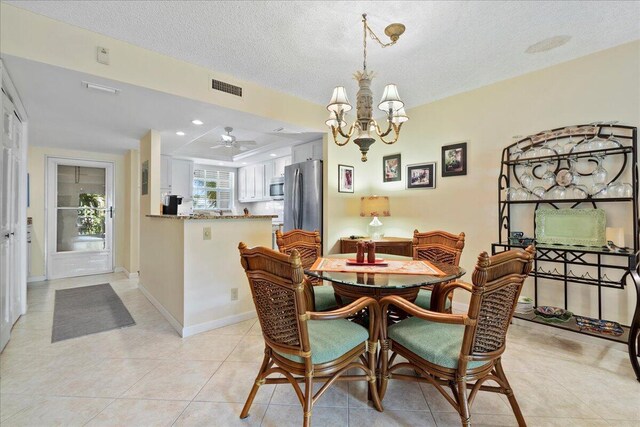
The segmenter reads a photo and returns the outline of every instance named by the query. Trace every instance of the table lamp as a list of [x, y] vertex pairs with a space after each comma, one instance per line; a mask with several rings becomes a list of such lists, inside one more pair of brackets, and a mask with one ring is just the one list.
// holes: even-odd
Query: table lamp
[[361, 198], [360, 217], [373, 217], [373, 219], [368, 226], [368, 234], [374, 239], [379, 239], [384, 236], [382, 228], [383, 225], [378, 218], [379, 216], [390, 217], [389, 197], [385, 196], [374, 196], [362, 197]]

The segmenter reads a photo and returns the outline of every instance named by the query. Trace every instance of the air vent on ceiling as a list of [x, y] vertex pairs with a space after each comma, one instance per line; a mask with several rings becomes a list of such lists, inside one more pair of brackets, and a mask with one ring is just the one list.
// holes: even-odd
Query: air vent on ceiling
[[212, 89], [220, 91], [231, 94], [237, 96], [242, 97], [242, 88], [231, 84], [214, 79], [212, 79]]

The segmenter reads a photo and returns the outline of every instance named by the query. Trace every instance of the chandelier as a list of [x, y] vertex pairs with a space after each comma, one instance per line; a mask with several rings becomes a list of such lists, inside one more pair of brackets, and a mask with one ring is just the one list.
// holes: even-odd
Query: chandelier
[[[409, 119], [404, 111], [404, 103], [399, 96], [396, 84], [387, 84], [378, 108], [386, 113], [386, 129], [382, 130], [380, 126], [372, 117], [373, 94], [370, 87], [374, 73], [367, 70], [367, 34], [383, 48], [394, 45], [405, 30], [405, 25], [398, 23], [391, 24], [385, 28], [385, 33], [392, 41], [388, 43], [383, 43], [370, 28], [367, 23], [367, 15], [363, 13], [362, 18], [364, 34], [363, 41], [364, 53], [363, 70], [355, 73], [354, 78], [358, 81], [359, 87], [357, 94], [356, 112], [357, 116], [355, 122], [347, 129], [345, 114], [353, 108], [348, 100], [345, 88], [341, 86], [335, 87], [329, 104], [327, 108], [330, 113], [329, 119], [325, 122], [331, 129], [334, 141], [338, 146], [345, 146], [355, 134], [353, 141], [359, 148], [362, 154], [361, 161], [366, 162], [368, 149], [375, 141], [375, 134], [386, 144], [394, 144], [398, 139], [402, 124]], [[393, 132], [393, 139], [385, 139]], [[339, 136], [343, 138], [343, 142], [339, 142]]]

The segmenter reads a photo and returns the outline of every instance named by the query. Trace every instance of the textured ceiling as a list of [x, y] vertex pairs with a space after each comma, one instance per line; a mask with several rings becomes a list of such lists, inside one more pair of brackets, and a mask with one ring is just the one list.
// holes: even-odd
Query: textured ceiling
[[[121, 153], [130, 149], [139, 149], [139, 140], [150, 129], [157, 129], [161, 134], [163, 153], [178, 156], [222, 161], [227, 162], [240, 159], [250, 162], [257, 161], [283, 147], [318, 139], [322, 134], [302, 133], [308, 129], [296, 128], [284, 122], [267, 119], [217, 106], [53, 66], [12, 56], [4, 55], [3, 60], [29, 116], [29, 145], [114, 153]], [[241, 154], [209, 149], [219, 138], [224, 126], [234, 126], [234, 134], [240, 139], [255, 139], [258, 145]], [[116, 88], [122, 91], [116, 95], [89, 90], [82, 85], [83, 81]], [[200, 143], [203, 135], [210, 136], [212, 144], [204, 145]], [[190, 122], [194, 119], [200, 119], [205, 123], [198, 127]], [[274, 129], [285, 127], [285, 133], [273, 133]], [[178, 130], [185, 132], [184, 136], [175, 135]], [[259, 155], [256, 159], [246, 157]]]
[[[350, 77], [362, 64], [362, 30], [359, 14], [367, 12], [373, 29], [381, 36], [386, 25], [392, 22], [403, 22], [408, 29], [395, 47], [383, 49], [370, 42], [369, 69], [376, 71], [373, 89], [377, 99], [384, 83], [395, 82], [409, 107], [509, 78], [640, 38], [640, 2], [523, 1], [433, 2], [339, 2], [211, 1], [207, 2], [117, 1], [6, 1], [13, 5], [192, 63], [230, 74], [322, 104], [327, 104], [333, 86], [345, 85], [350, 93], [351, 101], [355, 102], [356, 83]], [[572, 38], [567, 44], [548, 52], [533, 54], [523, 53], [529, 45], [557, 35], [568, 35]]]

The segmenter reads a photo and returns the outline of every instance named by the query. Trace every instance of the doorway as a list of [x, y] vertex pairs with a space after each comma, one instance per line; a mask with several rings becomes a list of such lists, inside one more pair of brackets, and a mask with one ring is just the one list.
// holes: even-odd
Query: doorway
[[52, 279], [113, 272], [113, 163], [82, 160], [48, 157], [47, 164], [47, 278]]

